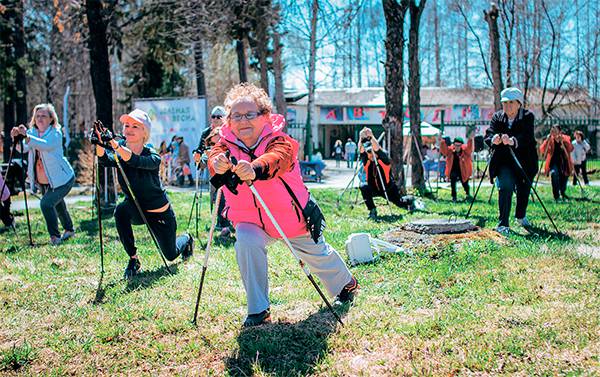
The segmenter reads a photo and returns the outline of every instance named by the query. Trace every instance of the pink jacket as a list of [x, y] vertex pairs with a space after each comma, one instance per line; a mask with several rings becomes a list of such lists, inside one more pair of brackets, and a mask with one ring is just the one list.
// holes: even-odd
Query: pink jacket
[[[280, 158], [290, 161], [290, 167], [286, 172], [275, 169], [269, 172], [269, 178], [265, 180], [254, 180], [254, 186], [278, 223], [288, 238], [294, 238], [308, 233], [306, 223], [302, 215], [302, 211], [309, 199], [309, 193], [303, 182], [298, 161], [297, 162], [298, 142], [280, 130], [286, 125], [282, 115], [272, 114], [270, 123], [265, 126], [253, 151], [246, 147], [236, 138], [228, 124], [224, 125], [220, 132], [221, 140], [212, 148], [209, 158], [209, 166], [212, 172], [211, 157], [228, 150], [238, 161], [243, 160], [251, 162], [267, 152], [273, 153], [271, 140], [284, 138], [286, 143], [290, 143], [292, 147], [292, 153], [288, 155], [281, 155]], [[227, 204], [222, 214], [236, 225], [243, 222], [257, 224], [270, 236], [274, 238], [282, 238], [279, 234], [267, 215], [246, 184], [241, 184], [238, 188], [238, 194], [234, 195], [228, 188], [222, 188]], [[282, 180], [286, 183], [295, 195], [302, 208], [298, 206], [286, 188]], [[254, 154], [255, 159], [251, 157], [250, 153]]]

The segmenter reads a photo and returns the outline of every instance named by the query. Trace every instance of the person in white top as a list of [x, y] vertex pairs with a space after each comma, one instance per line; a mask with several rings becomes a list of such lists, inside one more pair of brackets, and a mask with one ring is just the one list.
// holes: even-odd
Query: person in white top
[[578, 130], [574, 132], [574, 140], [572, 144], [574, 148], [571, 154], [573, 160], [575, 175], [574, 173], [573, 185], [577, 185], [577, 178], [582, 177], [586, 185], [589, 185], [589, 180], [587, 174], [586, 166], [587, 154], [591, 148], [587, 140], [585, 140], [583, 132]]

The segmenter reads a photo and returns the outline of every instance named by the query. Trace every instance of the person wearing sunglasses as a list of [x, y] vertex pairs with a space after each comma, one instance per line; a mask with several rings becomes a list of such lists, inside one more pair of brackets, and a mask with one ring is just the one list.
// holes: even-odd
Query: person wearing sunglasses
[[[201, 134], [198, 147], [194, 151], [194, 160], [199, 170], [205, 168], [206, 166], [207, 153], [219, 138], [219, 130], [223, 123], [225, 115], [225, 109], [221, 106], [216, 106], [211, 110], [210, 127], [205, 128]], [[222, 215], [222, 212], [225, 207], [225, 200], [224, 196], [222, 196], [219, 204], [216, 230], [220, 232], [218, 238], [221, 240], [226, 240], [231, 233], [230, 224], [228, 220]], [[211, 202], [213, 206], [216, 199], [216, 189], [211, 185]]]
[[238, 265], [246, 293], [248, 315], [243, 326], [254, 326], [271, 322], [268, 276], [267, 244], [282, 237], [268, 217], [266, 211], [257, 201], [246, 182], [252, 182], [289, 241], [302, 259], [319, 278], [331, 296], [336, 296], [340, 303], [351, 302], [358, 288], [358, 283], [336, 250], [326, 242], [322, 232], [325, 225], [323, 214], [303, 182], [297, 155], [299, 143], [281, 130], [286, 126], [283, 115], [272, 114], [272, 102], [265, 91], [250, 83], [242, 83], [234, 87], [228, 92], [225, 102], [228, 116], [220, 132], [220, 139], [209, 153], [208, 166], [216, 186], [226, 185], [222, 188], [227, 205], [224, 211], [228, 219], [234, 224], [236, 232], [235, 248]]
[[223, 124], [223, 119], [225, 115], [225, 109], [221, 106], [216, 106], [211, 110], [210, 126], [205, 128], [202, 132], [200, 138], [198, 146], [194, 151], [194, 160], [196, 164], [200, 163], [203, 154], [207, 148], [207, 139], [213, 130], [219, 127]]

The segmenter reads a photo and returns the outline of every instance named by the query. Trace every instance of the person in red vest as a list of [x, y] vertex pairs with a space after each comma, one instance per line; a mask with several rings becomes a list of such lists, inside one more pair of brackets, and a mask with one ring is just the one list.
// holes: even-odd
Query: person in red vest
[[446, 158], [445, 176], [450, 178], [452, 201], [457, 202], [457, 192], [456, 187], [457, 181], [460, 181], [465, 191], [467, 200], [470, 198], [469, 181], [473, 169], [472, 160], [474, 141], [473, 137], [469, 138], [468, 142], [465, 146], [463, 137], [456, 137], [451, 145], [447, 145], [445, 141], [440, 142], [440, 151]]
[[568, 198], [566, 195], [566, 188], [569, 177], [573, 174], [574, 166], [571, 155], [574, 148], [568, 135], [563, 134], [559, 125], [553, 125], [548, 136], [541, 145], [540, 150], [545, 157], [544, 173], [551, 177], [553, 196], [556, 201], [564, 200]]
[[411, 196], [401, 196], [398, 188], [392, 178], [391, 171], [391, 162], [387, 152], [382, 149], [370, 128], [364, 128], [360, 131], [359, 142], [359, 148], [360, 156], [366, 175], [366, 183], [360, 187], [361, 193], [369, 212], [369, 219], [377, 219], [377, 210], [373, 198], [377, 196], [387, 198], [392, 203], [400, 207], [410, 211], [414, 210], [414, 198]]

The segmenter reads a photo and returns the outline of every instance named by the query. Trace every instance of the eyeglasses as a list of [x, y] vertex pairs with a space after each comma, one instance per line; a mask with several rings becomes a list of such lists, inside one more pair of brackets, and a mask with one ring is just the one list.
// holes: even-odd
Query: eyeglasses
[[238, 122], [245, 118], [246, 119], [250, 121], [255, 119], [260, 115], [262, 115], [262, 112], [249, 112], [245, 114], [243, 114], [235, 113], [231, 115], [231, 119], [234, 121]]
[[221, 115], [212, 115], [211, 118], [214, 119], [222, 119], [223, 116]]

